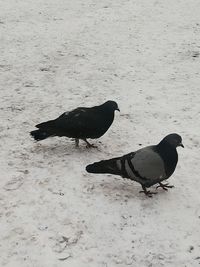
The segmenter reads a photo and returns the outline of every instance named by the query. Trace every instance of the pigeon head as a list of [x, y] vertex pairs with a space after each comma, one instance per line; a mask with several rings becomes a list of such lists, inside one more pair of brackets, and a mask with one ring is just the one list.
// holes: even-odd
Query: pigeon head
[[114, 101], [109, 100], [109, 101], [106, 102], [102, 105], [107, 108], [108, 108], [108, 109], [113, 111], [117, 110], [120, 111], [120, 110], [117, 103]]
[[184, 147], [182, 143], [182, 139], [181, 136], [175, 133], [171, 134], [170, 134], [165, 137], [161, 142], [163, 142], [168, 144], [175, 148], [179, 146]]

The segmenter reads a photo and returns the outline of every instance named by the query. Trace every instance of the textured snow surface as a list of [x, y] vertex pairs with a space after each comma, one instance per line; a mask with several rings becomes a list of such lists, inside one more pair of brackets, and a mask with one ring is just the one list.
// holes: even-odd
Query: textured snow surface
[[[200, 0], [117, 0], [113, 1], [109, 0], [0, 0], [0, 126], [0, 222], [0, 266], [18, 267], [113, 267], [117, 266], [150, 267], [195, 267], [200, 265], [200, 181], [199, 177], [200, 147]], [[167, 133], [178, 132], [182, 136], [185, 149], [179, 148], [179, 160], [177, 168], [169, 182], [176, 187], [168, 191], [158, 190], [159, 194], [150, 199], [139, 193], [141, 189], [139, 184], [115, 176], [88, 174], [85, 170], [86, 165], [95, 161], [125, 154], [145, 146], [158, 143]], [[79, 149], [75, 148], [74, 142], [66, 138], [51, 138], [36, 144], [30, 137], [29, 133], [37, 123], [54, 118], [66, 111], [79, 106], [91, 106], [99, 104], [109, 99], [117, 101], [122, 113], [117, 113], [113, 125], [103, 137], [92, 142], [98, 145], [98, 149], [87, 149], [82, 141]]]

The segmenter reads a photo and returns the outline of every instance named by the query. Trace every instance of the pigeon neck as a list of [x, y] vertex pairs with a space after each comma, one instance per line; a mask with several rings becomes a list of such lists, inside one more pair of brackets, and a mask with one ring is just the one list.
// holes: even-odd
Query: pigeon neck
[[107, 118], [110, 118], [112, 121], [114, 118], [115, 111], [108, 106], [107, 106], [104, 104], [101, 106], [100, 107], [101, 112], [104, 112]]
[[108, 121], [108, 123], [112, 123], [114, 119], [114, 115], [115, 115], [114, 111], [106, 111], [105, 114]]
[[170, 144], [165, 141], [162, 140], [157, 146], [157, 151], [161, 157], [163, 159], [166, 173], [168, 177], [170, 177], [174, 171], [176, 167], [178, 159], [178, 155], [175, 147], [171, 146]]

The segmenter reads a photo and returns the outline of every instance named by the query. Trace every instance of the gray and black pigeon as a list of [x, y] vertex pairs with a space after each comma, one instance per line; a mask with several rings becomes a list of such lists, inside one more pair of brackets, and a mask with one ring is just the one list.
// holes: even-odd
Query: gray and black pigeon
[[178, 156], [176, 148], [180, 146], [184, 147], [182, 143], [182, 139], [180, 135], [174, 133], [166, 136], [159, 144], [145, 147], [134, 152], [132, 152], [121, 157], [113, 158], [108, 160], [104, 160], [91, 164], [86, 167], [87, 172], [92, 173], [107, 173], [121, 176], [135, 181], [141, 184], [143, 191], [140, 191], [151, 197], [154, 193], [146, 189], [157, 183], [160, 185], [156, 187], [160, 187], [166, 190], [173, 187], [173, 186], [167, 184], [163, 184], [162, 181], [168, 179], [173, 173], [176, 167], [178, 160]]
[[115, 110], [119, 110], [117, 103], [114, 101], [108, 101], [101, 105], [88, 108], [89, 107], [79, 107], [71, 111], [63, 113], [63, 114], [54, 120], [52, 120], [35, 125], [39, 129], [29, 132], [33, 138], [38, 141], [45, 139], [49, 137], [58, 136], [65, 136], [71, 138], [75, 138], [76, 145], [77, 147], [79, 143], [79, 139], [83, 140], [87, 143], [87, 147], [95, 147], [87, 141], [87, 138], [95, 139], [100, 137], [105, 134], [105, 133], [109, 128], [114, 120], [114, 116]]

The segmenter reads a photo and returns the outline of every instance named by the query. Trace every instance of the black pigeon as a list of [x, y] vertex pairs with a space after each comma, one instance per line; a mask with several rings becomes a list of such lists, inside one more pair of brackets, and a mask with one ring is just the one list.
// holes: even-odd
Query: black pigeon
[[49, 137], [58, 136], [65, 136], [71, 138], [75, 138], [76, 145], [77, 147], [79, 143], [79, 139], [83, 140], [87, 143], [87, 147], [95, 147], [87, 141], [87, 138], [95, 139], [101, 137], [109, 128], [114, 120], [114, 116], [115, 110], [119, 110], [117, 103], [113, 101], [108, 101], [101, 105], [89, 108], [87, 107], [80, 107], [68, 112], [64, 113], [56, 119], [41, 123], [35, 126], [39, 129], [31, 132], [30, 133], [33, 138], [38, 141], [45, 139]]
[[160, 187], [166, 190], [173, 187], [167, 184], [163, 184], [162, 181], [168, 179], [173, 173], [176, 167], [178, 160], [178, 156], [176, 148], [180, 146], [184, 147], [182, 143], [182, 139], [180, 135], [174, 133], [166, 136], [158, 145], [148, 146], [138, 150], [130, 153], [121, 157], [113, 158], [108, 160], [104, 160], [91, 164], [86, 167], [87, 172], [92, 173], [108, 173], [121, 176], [135, 181], [141, 184], [143, 190], [142, 192], [151, 197], [153, 193], [150, 191], [146, 190], [153, 185], [158, 183], [160, 185], [156, 187]]

